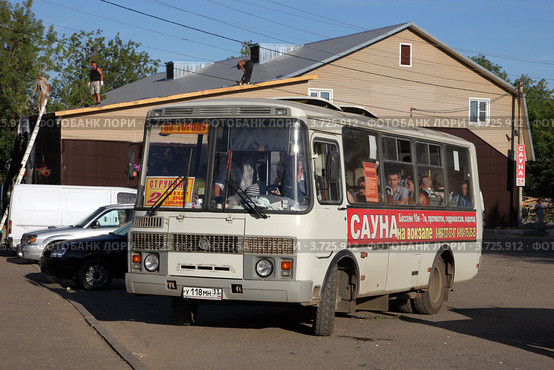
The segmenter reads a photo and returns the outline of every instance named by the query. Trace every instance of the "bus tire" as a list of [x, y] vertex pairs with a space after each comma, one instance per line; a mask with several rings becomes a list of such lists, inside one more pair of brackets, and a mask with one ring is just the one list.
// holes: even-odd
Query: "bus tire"
[[338, 290], [337, 284], [338, 276], [338, 266], [334, 265], [324, 285], [321, 295], [321, 298], [319, 304], [316, 309], [314, 324], [314, 335], [319, 336], [329, 336], [333, 333], [334, 325], [334, 321]]
[[420, 297], [412, 299], [413, 308], [414, 312], [420, 314], [428, 314], [426, 315], [436, 314], [440, 309], [445, 299], [445, 291], [447, 284], [445, 269], [445, 264], [441, 257], [439, 258], [431, 273], [428, 289], [419, 296]]
[[196, 324], [198, 315], [198, 302], [192, 300], [186, 299], [179, 297], [172, 297], [172, 303], [171, 301], [173, 321], [175, 325], [180, 326], [190, 326]]

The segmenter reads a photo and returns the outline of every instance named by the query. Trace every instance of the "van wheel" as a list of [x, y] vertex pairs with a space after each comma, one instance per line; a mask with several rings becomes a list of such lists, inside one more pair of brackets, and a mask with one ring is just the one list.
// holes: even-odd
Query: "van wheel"
[[432, 271], [428, 287], [426, 291], [422, 293], [419, 297], [412, 300], [414, 312], [421, 314], [436, 314], [440, 309], [443, 303], [445, 296], [446, 283], [445, 264], [441, 257], [437, 262]]
[[109, 287], [113, 279], [112, 269], [108, 262], [99, 258], [86, 261], [79, 270], [78, 279], [80, 287], [81, 286], [86, 290], [103, 290]]
[[196, 324], [198, 315], [198, 311], [199, 305], [197, 301], [193, 300], [186, 299], [179, 297], [172, 297], [172, 313], [174, 324], [180, 326], [188, 326]]
[[338, 290], [337, 286], [338, 272], [338, 267], [336, 264], [332, 269], [327, 281], [325, 282], [320, 301], [316, 311], [314, 323], [314, 334], [317, 336], [330, 336], [333, 332]]

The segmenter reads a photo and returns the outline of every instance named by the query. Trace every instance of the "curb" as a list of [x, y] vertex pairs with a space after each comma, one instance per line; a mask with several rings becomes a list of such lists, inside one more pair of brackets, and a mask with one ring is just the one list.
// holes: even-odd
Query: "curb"
[[[100, 323], [82, 304], [68, 297], [65, 289], [51, 276], [44, 275], [48, 282], [59, 287], [63, 292], [62, 296], [67, 301], [82, 315], [86, 323], [94, 329], [98, 334], [119, 357], [133, 369], [138, 370], [144, 370], [148, 369], [137, 357], [122, 344], [104, 327]], [[50, 288], [45, 286], [48, 290]]]

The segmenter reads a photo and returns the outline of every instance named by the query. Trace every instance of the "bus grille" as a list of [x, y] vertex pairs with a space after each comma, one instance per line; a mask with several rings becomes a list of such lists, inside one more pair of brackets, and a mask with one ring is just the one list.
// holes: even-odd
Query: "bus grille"
[[231, 253], [236, 254], [242, 252], [241, 243], [241, 238], [238, 236], [212, 235], [186, 234], [172, 234], [172, 249], [176, 251], [193, 252], [220, 253]]
[[264, 237], [244, 237], [244, 253], [257, 254], [283, 254], [292, 255], [294, 252], [294, 238]]
[[191, 107], [168, 107], [164, 109], [164, 115], [169, 116], [174, 116], [189, 115], [193, 114], [193, 108]]
[[163, 218], [161, 217], [150, 217], [136, 216], [133, 221], [133, 226], [135, 227], [152, 228], [161, 228], [163, 225]]
[[147, 233], [133, 232], [131, 235], [131, 249], [138, 250], [167, 250], [167, 239], [166, 234], [160, 233]]

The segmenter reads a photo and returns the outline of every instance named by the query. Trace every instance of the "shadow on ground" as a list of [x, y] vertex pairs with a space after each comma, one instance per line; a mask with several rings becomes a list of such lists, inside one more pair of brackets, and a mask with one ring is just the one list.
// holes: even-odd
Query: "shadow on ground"
[[450, 309], [450, 311], [467, 317], [467, 320], [440, 321], [441, 322], [429, 321], [415, 316], [402, 316], [401, 320], [414, 323], [436, 327], [462, 334], [476, 337], [522, 349], [530, 352], [549, 357], [554, 358], [554, 309], [530, 308], [512, 308], [489, 307], [485, 308]]
[[[67, 300], [80, 303], [99, 321], [133, 321], [161, 325], [173, 325], [173, 319], [171, 315], [171, 301], [170, 297], [154, 296], [139, 296], [127, 293], [123, 280], [113, 281], [111, 289], [103, 291], [86, 291], [79, 289], [72, 280], [59, 280], [57, 285], [39, 272], [25, 275], [29, 282], [33, 284], [40, 284], [44, 286]], [[258, 329], [275, 327], [304, 334], [311, 334], [311, 324], [313, 317], [313, 310], [309, 308], [294, 307], [288, 306], [284, 307], [222, 304], [218, 305], [206, 303], [200, 306], [198, 317], [198, 326], [225, 328], [250, 329]]]

